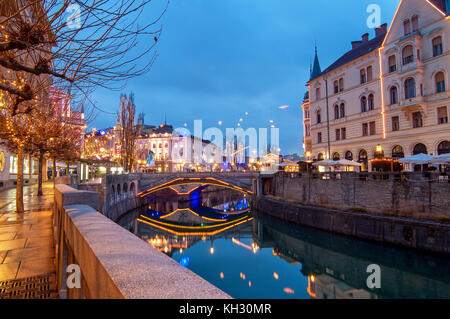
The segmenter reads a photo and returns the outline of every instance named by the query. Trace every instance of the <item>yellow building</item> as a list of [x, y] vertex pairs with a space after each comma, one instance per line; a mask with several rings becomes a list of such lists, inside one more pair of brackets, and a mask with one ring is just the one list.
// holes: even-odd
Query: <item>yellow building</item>
[[448, 71], [450, 63], [449, 36], [450, 29], [449, 10], [443, 0], [401, 0], [389, 29], [385, 23], [375, 30], [375, 38], [369, 39], [369, 33], [364, 34], [360, 40], [351, 42], [353, 48], [324, 70], [320, 70], [317, 54], [308, 87], [308, 93], [302, 105], [304, 118], [304, 141], [305, 154], [312, 159], [346, 159], [358, 161], [363, 164], [362, 170], [371, 170], [375, 160], [390, 160], [421, 153], [436, 155], [450, 153], [450, 125], [448, 121], [450, 98], [448, 87]]

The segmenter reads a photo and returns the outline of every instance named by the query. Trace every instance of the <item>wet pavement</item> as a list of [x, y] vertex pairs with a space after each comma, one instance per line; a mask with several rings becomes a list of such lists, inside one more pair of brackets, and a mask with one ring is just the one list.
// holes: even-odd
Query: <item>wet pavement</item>
[[[55, 269], [55, 247], [52, 224], [52, 218], [53, 214], [51, 209], [54, 194], [53, 183], [44, 183], [43, 188], [44, 196], [37, 196], [37, 185], [24, 186], [24, 203], [25, 213], [22, 214], [16, 213], [15, 197], [16, 193], [15, 189], [4, 190], [0, 192], [0, 298], [4, 297], [10, 281], [30, 281], [30, 278], [45, 277], [52, 282], [54, 287]], [[27, 296], [33, 297], [44, 295], [27, 294]], [[19, 298], [25, 296], [19, 294], [15, 297]]]

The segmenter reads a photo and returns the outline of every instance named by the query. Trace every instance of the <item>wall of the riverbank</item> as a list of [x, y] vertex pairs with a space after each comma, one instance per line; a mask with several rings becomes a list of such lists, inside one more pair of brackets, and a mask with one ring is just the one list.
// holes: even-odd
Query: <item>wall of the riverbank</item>
[[266, 193], [289, 200], [293, 200], [308, 205], [321, 205], [334, 208], [343, 209], [359, 208], [371, 212], [415, 217], [419, 214], [431, 214], [443, 217], [450, 217], [450, 182], [438, 182], [438, 178], [425, 178], [421, 175], [369, 174], [354, 173], [324, 174], [306, 174], [300, 175], [279, 173], [273, 176]]
[[[56, 259], [58, 288], [60, 296], [70, 298], [130, 298], [187, 299], [215, 299], [230, 298], [227, 294], [134, 235], [98, 212], [97, 208], [100, 204], [99, 194], [89, 191], [80, 191], [65, 185], [56, 185], [55, 191], [54, 220], [56, 239]], [[68, 288], [66, 268], [70, 264], [76, 264], [80, 267], [81, 277], [81, 289]]]
[[350, 236], [413, 248], [442, 253], [450, 253], [450, 225], [441, 224], [436, 222], [426, 221], [419, 221], [414, 219], [372, 215], [374, 214], [341, 211], [318, 207], [305, 206], [297, 203], [282, 201], [264, 197], [256, 198], [255, 196], [252, 203], [253, 207], [257, 210], [268, 215], [278, 218], [282, 220]]

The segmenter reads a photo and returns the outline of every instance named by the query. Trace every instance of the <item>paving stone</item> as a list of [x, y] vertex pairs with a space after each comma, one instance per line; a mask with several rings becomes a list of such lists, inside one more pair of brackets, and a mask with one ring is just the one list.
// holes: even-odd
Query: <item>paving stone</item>
[[0, 251], [6, 250], [5, 251], [9, 250], [16, 249], [24, 248], [26, 243], [26, 239], [24, 238], [21, 239], [9, 240], [0, 241]]
[[0, 264], [0, 281], [2, 281], [14, 279], [16, 278], [16, 275], [19, 268], [20, 263], [16, 262], [17, 263], [13, 263], [5, 264], [6, 263]]
[[7, 232], [9, 233], [0, 233], [0, 241], [11, 240], [15, 239], [16, 233], [12, 232]]
[[17, 279], [42, 275], [56, 272], [55, 262], [54, 258], [41, 258], [39, 259], [26, 260], [20, 263], [20, 267], [16, 277]]
[[11, 250], [6, 253], [5, 251], [4, 263], [10, 263], [23, 261], [28, 260], [47, 258], [55, 258], [55, 249], [51, 247], [30, 247], [32, 248], [27, 248]]

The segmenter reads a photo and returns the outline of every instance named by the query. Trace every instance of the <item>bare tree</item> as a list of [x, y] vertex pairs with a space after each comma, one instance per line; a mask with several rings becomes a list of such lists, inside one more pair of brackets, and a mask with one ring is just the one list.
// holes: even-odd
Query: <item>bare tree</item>
[[55, 86], [74, 97], [90, 102], [89, 95], [96, 87], [111, 88], [118, 88], [128, 79], [148, 72], [158, 55], [154, 49], [161, 32], [159, 22], [168, 5], [158, 9], [158, 14], [142, 23], [141, 16], [149, 6], [151, 0], [1, 0], [0, 5], [0, 139], [18, 155], [17, 196], [17, 210], [23, 212], [23, 158], [28, 144], [33, 137], [32, 113], [46, 103], [49, 86]]

